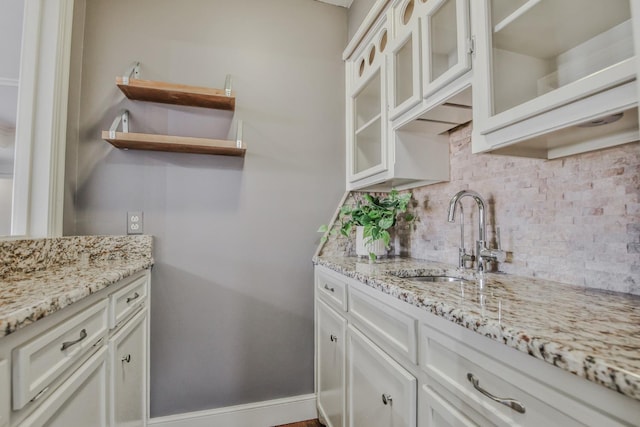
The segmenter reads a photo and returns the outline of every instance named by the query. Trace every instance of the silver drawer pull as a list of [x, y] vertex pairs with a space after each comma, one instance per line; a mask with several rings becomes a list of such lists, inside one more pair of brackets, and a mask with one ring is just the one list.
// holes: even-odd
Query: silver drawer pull
[[134, 295], [135, 296], [129, 297], [126, 299], [126, 302], [127, 304], [136, 299], [140, 297], [140, 294], [136, 292]]
[[335, 292], [335, 288], [333, 287], [329, 287], [326, 283], [324, 286], [324, 289], [329, 290], [331, 292]]
[[131, 355], [129, 354], [125, 355], [127, 356], [122, 357], [121, 361], [124, 363], [124, 362], [129, 363], [130, 363], [131, 359]]
[[338, 340], [337, 336], [336, 336], [332, 334], [330, 336], [330, 341], [333, 342], [337, 342]]
[[384, 405], [388, 405], [387, 404], [391, 405], [392, 403], [392, 396], [388, 394], [384, 394], [383, 392], [382, 397], [382, 401]]
[[85, 328], [80, 331], [80, 335], [78, 339], [73, 341], [69, 341], [63, 342], [61, 347], [61, 351], [63, 351], [71, 347], [76, 344], [80, 343], [82, 341], [86, 338], [87, 338], [87, 332]]
[[516, 400], [508, 398], [503, 398], [497, 397], [480, 387], [478, 379], [471, 373], [467, 373], [467, 378], [474, 388], [484, 395], [496, 402], [509, 407], [517, 412], [524, 414], [525, 412], [525, 408], [523, 404]]

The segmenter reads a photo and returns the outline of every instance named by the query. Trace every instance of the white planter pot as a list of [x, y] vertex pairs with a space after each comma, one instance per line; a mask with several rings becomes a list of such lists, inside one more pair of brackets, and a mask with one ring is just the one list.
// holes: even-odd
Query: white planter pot
[[387, 255], [387, 250], [384, 244], [383, 240], [378, 240], [371, 242], [365, 245], [365, 240], [368, 240], [363, 237], [364, 226], [357, 226], [356, 229], [356, 255], [360, 256], [369, 257], [371, 252], [378, 257]]

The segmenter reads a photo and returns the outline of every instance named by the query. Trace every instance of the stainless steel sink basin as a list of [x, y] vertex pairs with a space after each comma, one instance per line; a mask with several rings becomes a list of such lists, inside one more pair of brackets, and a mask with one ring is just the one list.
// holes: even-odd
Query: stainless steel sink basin
[[424, 282], [468, 282], [468, 280], [461, 278], [449, 276], [439, 275], [431, 275], [427, 276], [423, 276], [409, 277], [406, 279]]

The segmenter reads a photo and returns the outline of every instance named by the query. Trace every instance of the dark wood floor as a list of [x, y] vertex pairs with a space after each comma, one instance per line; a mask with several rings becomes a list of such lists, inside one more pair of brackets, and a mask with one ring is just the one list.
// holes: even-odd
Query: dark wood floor
[[276, 426], [274, 427], [325, 427], [316, 419], [312, 420], [308, 420], [284, 425]]

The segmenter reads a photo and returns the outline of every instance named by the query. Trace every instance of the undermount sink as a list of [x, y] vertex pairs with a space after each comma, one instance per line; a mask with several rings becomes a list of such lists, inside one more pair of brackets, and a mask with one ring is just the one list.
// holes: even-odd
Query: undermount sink
[[430, 275], [426, 276], [421, 276], [409, 277], [406, 279], [424, 282], [468, 282], [468, 280], [461, 278], [449, 276], [439, 275]]

